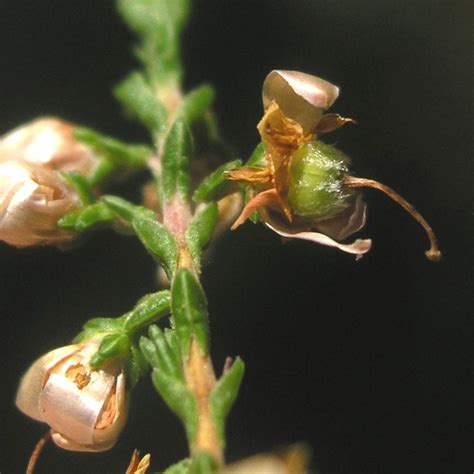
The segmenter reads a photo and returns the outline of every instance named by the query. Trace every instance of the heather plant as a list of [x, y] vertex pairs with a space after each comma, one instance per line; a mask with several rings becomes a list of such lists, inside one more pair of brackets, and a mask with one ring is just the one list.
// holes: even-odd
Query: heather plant
[[[149, 144], [133, 144], [54, 117], [40, 118], [5, 135], [0, 142], [0, 239], [13, 246], [53, 245], [72, 251], [87, 236], [106, 228], [137, 237], [159, 267], [160, 291], [144, 295], [129, 311], [114, 318], [95, 318], [88, 320], [71, 344], [52, 351], [38, 359], [23, 376], [15, 403], [25, 414], [50, 426], [47, 436], [40, 441], [31, 458], [27, 472], [32, 472], [38, 455], [49, 436], [62, 449], [78, 451], [101, 451], [112, 449], [126, 421], [135, 386], [141, 377], [151, 376], [156, 392], [182, 423], [190, 455], [167, 469], [166, 474], [271, 472], [306, 473], [307, 453], [298, 446], [278, 455], [259, 455], [231, 465], [225, 464], [226, 419], [238, 395], [246, 367], [240, 357], [228, 358], [221, 373], [216, 374], [211, 355], [207, 299], [200, 281], [206, 248], [230, 227], [234, 231], [247, 220], [265, 227], [286, 239], [300, 239], [336, 248], [359, 259], [371, 249], [371, 239], [346, 240], [365, 227], [367, 207], [359, 188], [370, 187], [382, 191], [408, 211], [425, 228], [431, 244], [425, 255], [434, 262], [442, 257], [432, 229], [415, 208], [388, 186], [370, 179], [352, 176], [349, 156], [324, 140], [325, 135], [353, 121], [336, 113], [325, 113], [338, 98], [339, 88], [327, 81], [300, 71], [270, 70], [262, 86], [263, 114], [257, 126], [261, 141], [246, 161], [233, 156], [220, 134], [213, 108], [214, 90], [207, 83], [187, 92], [182, 89], [183, 72], [180, 57], [180, 35], [189, 14], [188, 0], [117, 0], [118, 11], [138, 39], [134, 50], [140, 66], [113, 88], [118, 102], [149, 131]], [[148, 174], [141, 203], [106, 193], [110, 183], [120, 183], [144, 169]], [[126, 473], [144, 473], [148, 468], [151, 457], [134, 452]], [[208, 157], [219, 155], [217, 165]]]

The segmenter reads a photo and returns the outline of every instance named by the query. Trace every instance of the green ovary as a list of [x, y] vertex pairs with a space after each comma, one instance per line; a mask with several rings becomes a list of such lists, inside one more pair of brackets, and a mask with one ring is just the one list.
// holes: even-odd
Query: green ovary
[[335, 216], [350, 204], [351, 191], [343, 187], [341, 179], [347, 171], [348, 157], [332, 146], [319, 141], [313, 141], [304, 144], [294, 153], [289, 170], [290, 178], [288, 196], [288, 201], [294, 213], [304, 218], [311, 219], [325, 219]]

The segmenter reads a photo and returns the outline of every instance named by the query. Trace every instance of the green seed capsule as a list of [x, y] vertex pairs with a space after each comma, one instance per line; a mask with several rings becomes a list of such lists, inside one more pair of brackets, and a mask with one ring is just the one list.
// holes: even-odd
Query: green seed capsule
[[319, 141], [311, 141], [302, 145], [293, 155], [289, 171], [289, 182], [288, 201], [293, 212], [306, 219], [316, 220], [329, 218], [335, 216], [351, 204], [354, 192], [342, 185], [342, 178], [348, 171], [349, 158], [343, 153], [334, 147]]

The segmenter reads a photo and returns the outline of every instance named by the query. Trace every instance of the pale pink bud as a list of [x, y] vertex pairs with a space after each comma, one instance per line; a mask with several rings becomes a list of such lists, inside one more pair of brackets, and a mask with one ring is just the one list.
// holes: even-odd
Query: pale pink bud
[[54, 117], [43, 117], [35, 120], [21, 126], [1, 137], [0, 142], [0, 161], [13, 160], [25, 161], [29, 163], [43, 165], [55, 170], [68, 172], [75, 171], [86, 175], [91, 169], [95, 161], [94, 155], [90, 149], [76, 140], [74, 136], [74, 126], [70, 123]]
[[16, 161], [0, 162], [0, 239], [13, 246], [20, 247], [39, 245], [57, 244], [73, 238], [73, 233], [60, 229], [57, 225], [57, 221], [68, 212], [80, 206], [80, 200], [75, 191], [65, 183], [58, 173], [47, 168]]
[[279, 453], [264, 453], [256, 455], [226, 466], [222, 469], [221, 474], [307, 474], [308, 470], [307, 466], [309, 461], [309, 455], [304, 445], [293, 445]]
[[264, 108], [266, 110], [272, 102], [276, 103], [285, 116], [299, 123], [303, 128], [305, 132], [314, 131], [324, 112], [327, 109], [334, 103], [338, 96], [339, 92], [339, 88], [329, 82], [318, 77], [297, 71], [273, 70], [267, 76], [263, 85], [262, 95]]
[[85, 343], [66, 346], [52, 351], [38, 359], [28, 370], [21, 380], [16, 399], [16, 405], [25, 414], [50, 426], [52, 439], [59, 446], [67, 450], [82, 451], [103, 451], [111, 448], [115, 443], [126, 421], [128, 405], [123, 368], [119, 363], [112, 363], [102, 369], [92, 370], [89, 364], [90, 358], [98, 349], [100, 341], [92, 340]]

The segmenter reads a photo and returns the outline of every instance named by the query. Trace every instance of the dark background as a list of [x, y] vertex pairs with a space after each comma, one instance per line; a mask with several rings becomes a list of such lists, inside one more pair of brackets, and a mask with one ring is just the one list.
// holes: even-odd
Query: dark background
[[[354, 173], [387, 182], [414, 203], [436, 229], [445, 258], [435, 265], [422, 256], [428, 242], [420, 227], [384, 196], [369, 191], [370, 216], [363, 234], [374, 239], [373, 250], [359, 262], [337, 251], [298, 241], [282, 246], [277, 236], [251, 223], [224, 237], [209, 256], [203, 279], [209, 301], [215, 365], [220, 368], [226, 355], [240, 354], [248, 365], [243, 387], [228, 425], [228, 460], [232, 460], [302, 440], [313, 449], [313, 470], [326, 474], [468, 473], [472, 471], [470, 402], [472, 257], [472, 2], [459, 0], [337, 0], [195, 0], [194, 13], [183, 40], [187, 87], [207, 80], [215, 85], [218, 95], [216, 107], [225, 135], [245, 158], [258, 141], [255, 126], [261, 115], [260, 86], [271, 68], [298, 69], [324, 77], [339, 85], [342, 92], [333, 110], [356, 119], [360, 125], [347, 127], [328, 138], [353, 157]], [[123, 314], [143, 294], [154, 290], [154, 267], [136, 240], [102, 231], [75, 252], [63, 253], [51, 248], [17, 250], [0, 245], [2, 343], [0, 473], [21, 473], [33, 446], [46, 427], [21, 415], [12, 404], [20, 375], [38, 355], [68, 342], [90, 316]], [[146, 133], [126, 119], [108, 91], [135, 63], [130, 53], [132, 38], [114, 12], [112, 1], [33, 1], [0, 2], [0, 134], [39, 115], [54, 114], [128, 140], [146, 140]], [[147, 378], [134, 393], [129, 422], [115, 449], [105, 454], [74, 454], [48, 446], [39, 464], [37, 473], [123, 473], [133, 447], [153, 453], [153, 467], [158, 470], [187, 455], [182, 429], [157, 396]]]

